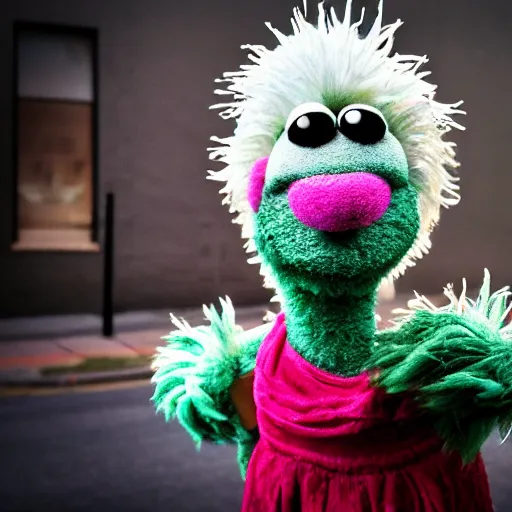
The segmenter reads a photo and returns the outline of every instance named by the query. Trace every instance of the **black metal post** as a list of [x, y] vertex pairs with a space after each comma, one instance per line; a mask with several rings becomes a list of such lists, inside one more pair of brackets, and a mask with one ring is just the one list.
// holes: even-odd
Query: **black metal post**
[[114, 276], [114, 214], [115, 198], [113, 193], [109, 192], [106, 197], [105, 229], [104, 248], [103, 257], [104, 255], [103, 294], [103, 337], [111, 337], [114, 335], [113, 314], [113, 298]]

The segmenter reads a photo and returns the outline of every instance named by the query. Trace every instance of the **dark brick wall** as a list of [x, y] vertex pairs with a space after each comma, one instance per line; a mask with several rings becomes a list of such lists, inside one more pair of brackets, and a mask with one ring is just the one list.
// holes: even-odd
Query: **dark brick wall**
[[[236, 69], [244, 57], [238, 46], [248, 42], [271, 44], [274, 40], [263, 24], [267, 20], [288, 31], [288, 19], [296, 0], [245, 2], [226, 0], [188, 2], [171, 0], [4, 0], [1, 5], [0, 28], [0, 163], [0, 316], [100, 311], [101, 299], [101, 255], [95, 254], [10, 253], [11, 197], [11, 44], [13, 19], [97, 27], [100, 32], [100, 185], [102, 197], [110, 189], [117, 193], [116, 274], [116, 308], [122, 310], [197, 305], [228, 293], [237, 304], [266, 300], [257, 268], [246, 265], [237, 227], [230, 223], [230, 214], [220, 204], [218, 184], [206, 181], [208, 137], [213, 134], [227, 135], [231, 127], [207, 109], [215, 101], [213, 80], [225, 70]], [[386, 1], [386, 21], [402, 18], [406, 25], [399, 31], [398, 50], [430, 54], [434, 81], [440, 84], [440, 99], [447, 101], [466, 100], [468, 131], [458, 136], [464, 199], [459, 207], [445, 214], [434, 240], [435, 249], [399, 283], [402, 290], [438, 291], [445, 282], [467, 276], [471, 285], [480, 281], [484, 265], [489, 266], [498, 284], [506, 284], [510, 276], [508, 254], [512, 247], [508, 210], [512, 176], [507, 159], [509, 124], [512, 111], [507, 95], [512, 86], [512, 75], [509, 69], [508, 21], [512, 13], [512, 4], [506, 0], [493, 1], [493, 9], [485, 10], [481, 2], [464, 0], [415, 2]]]

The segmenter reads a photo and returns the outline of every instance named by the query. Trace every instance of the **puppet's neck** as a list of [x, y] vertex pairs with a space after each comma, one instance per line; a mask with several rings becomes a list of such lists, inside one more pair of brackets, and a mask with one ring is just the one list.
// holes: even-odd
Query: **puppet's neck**
[[372, 351], [376, 329], [375, 316], [376, 290], [360, 296], [354, 296], [347, 294], [335, 297], [313, 293], [295, 288], [284, 293], [285, 299], [284, 309], [289, 343], [304, 359], [321, 369], [338, 375], [353, 376], [361, 372]]

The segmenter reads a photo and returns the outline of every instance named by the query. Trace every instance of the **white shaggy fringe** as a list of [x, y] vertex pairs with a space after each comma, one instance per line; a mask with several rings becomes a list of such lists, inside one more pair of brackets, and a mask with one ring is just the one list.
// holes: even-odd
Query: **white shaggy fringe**
[[[374, 24], [365, 38], [357, 31], [363, 20], [364, 9], [360, 21], [351, 24], [352, 0], [347, 0], [344, 18], [340, 21], [333, 10], [328, 13], [320, 3], [317, 27], [307, 22], [302, 12], [296, 7], [292, 20], [293, 34], [288, 37], [267, 23], [280, 44], [272, 51], [261, 45], [245, 45], [251, 64], [241, 66], [239, 71], [224, 73], [223, 78], [216, 81], [228, 84], [225, 90], [216, 90], [217, 94], [232, 97], [230, 101], [212, 106], [223, 111], [219, 115], [224, 119], [235, 119], [238, 124], [232, 137], [225, 138], [211, 137], [219, 145], [209, 149], [211, 159], [224, 163], [225, 167], [217, 172], [209, 171], [209, 178], [226, 183], [221, 191], [225, 196], [223, 203], [230, 205], [230, 211], [237, 214], [234, 222], [242, 225], [242, 237], [249, 241], [244, 246], [249, 253], [254, 253], [253, 228], [246, 190], [251, 166], [258, 159], [269, 154], [292, 109], [304, 102], [323, 102], [323, 94], [337, 92], [346, 93], [371, 92], [375, 106], [388, 105], [395, 130], [408, 158], [411, 182], [420, 190], [421, 227], [417, 242], [392, 274], [392, 279], [400, 276], [430, 249], [430, 233], [439, 220], [441, 207], [451, 207], [459, 202], [457, 179], [448, 172], [457, 167], [453, 143], [444, 141], [442, 136], [453, 128], [464, 129], [451, 119], [454, 114], [464, 114], [458, 108], [462, 102], [454, 104], [444, 104], [434, 101], [436, 86], [423, 80], [429, 73], [418, 70], [428, 59], [420, 56], [391, 54], [395, 32], [403, 23], [399, 20], [390, 25], [382, 27], [382, 0]], [[276, 288], [269, 270], [263, 267], [261, 271], [267, 287]], [[250, 263], [261, 263], [258, 258], [251, 258]]]
[[460, 296], [456, 295], [451, 283], [444, 288], [444, 295], [450, 300], [446, 306], [437, 307], [426, 297], [415, 293], [416, 298], [409, 301], [407, 308], [394, 310], [395, 317], [394, 323], [398, 326], [407, 321], [418, 311], [427, 311], [435, 313], [455, 313], [462, 316], [469, 317], [477, 322], [483, 323], [491, 330], [501, 335], [504, 340], [512, 341], [512, 324], [504, 324], [512, 309], [512, 302], [508, 303], [512, 293], [508, 286], [490, 294], [491, 277], [489, 271], [485, 269], [483, 284], [476, 301], [467, 297], [466, 279], [463, 280], [463, 287]]
[[[187, 321], [170, 314], [171, 323], [178, 329], [161, 339], [169, 341], [174, 338], [178, 339], [185, 338], [192, 340], [199, 346], [208, 348], [209, 358], [217, 358], [218, 360], [238, 354], [241, 348], [237, 335], [244, 330], [235, 323], [235, 311], [230, 298], [226, 296], [226, 300], [219, 299], [221, 306], [222, 312], [220, 316], [212, 305], [209, 309], [205, 304], [202, 309], [206, 319], [209, 323], [208, 327], [193, 328]], [[186, 361], [185, 355], [189, 358], [189, 362], [195, 361], [200, 358], [193, 353], [187, 354], [182, 345], [178, 342], [156, 347], [156, 355], [151, 366], [154, 371], [179, 361]], [[153, 382], [157, 382], [159, 377], [155, 376]]]

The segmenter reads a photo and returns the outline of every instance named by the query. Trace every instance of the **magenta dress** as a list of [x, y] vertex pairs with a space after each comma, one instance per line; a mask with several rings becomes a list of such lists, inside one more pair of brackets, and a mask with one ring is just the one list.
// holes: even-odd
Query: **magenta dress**
[[280, 315], [258, 354], [255, 372], [254, 391], [260, 437], [249, 463], [242, 509], [246, 512], [493, 512], [486, 472], [480, 455], [470, 464], [463, 466], [459, 454], [442, 452], [442, 442], [424, 417], [420, 416], [411, 398], [388, 395], [382, 390], [371, 386], [368, 374], [345, 378], [322, 371], [303, 359], [287, 342], [284, 316]]

